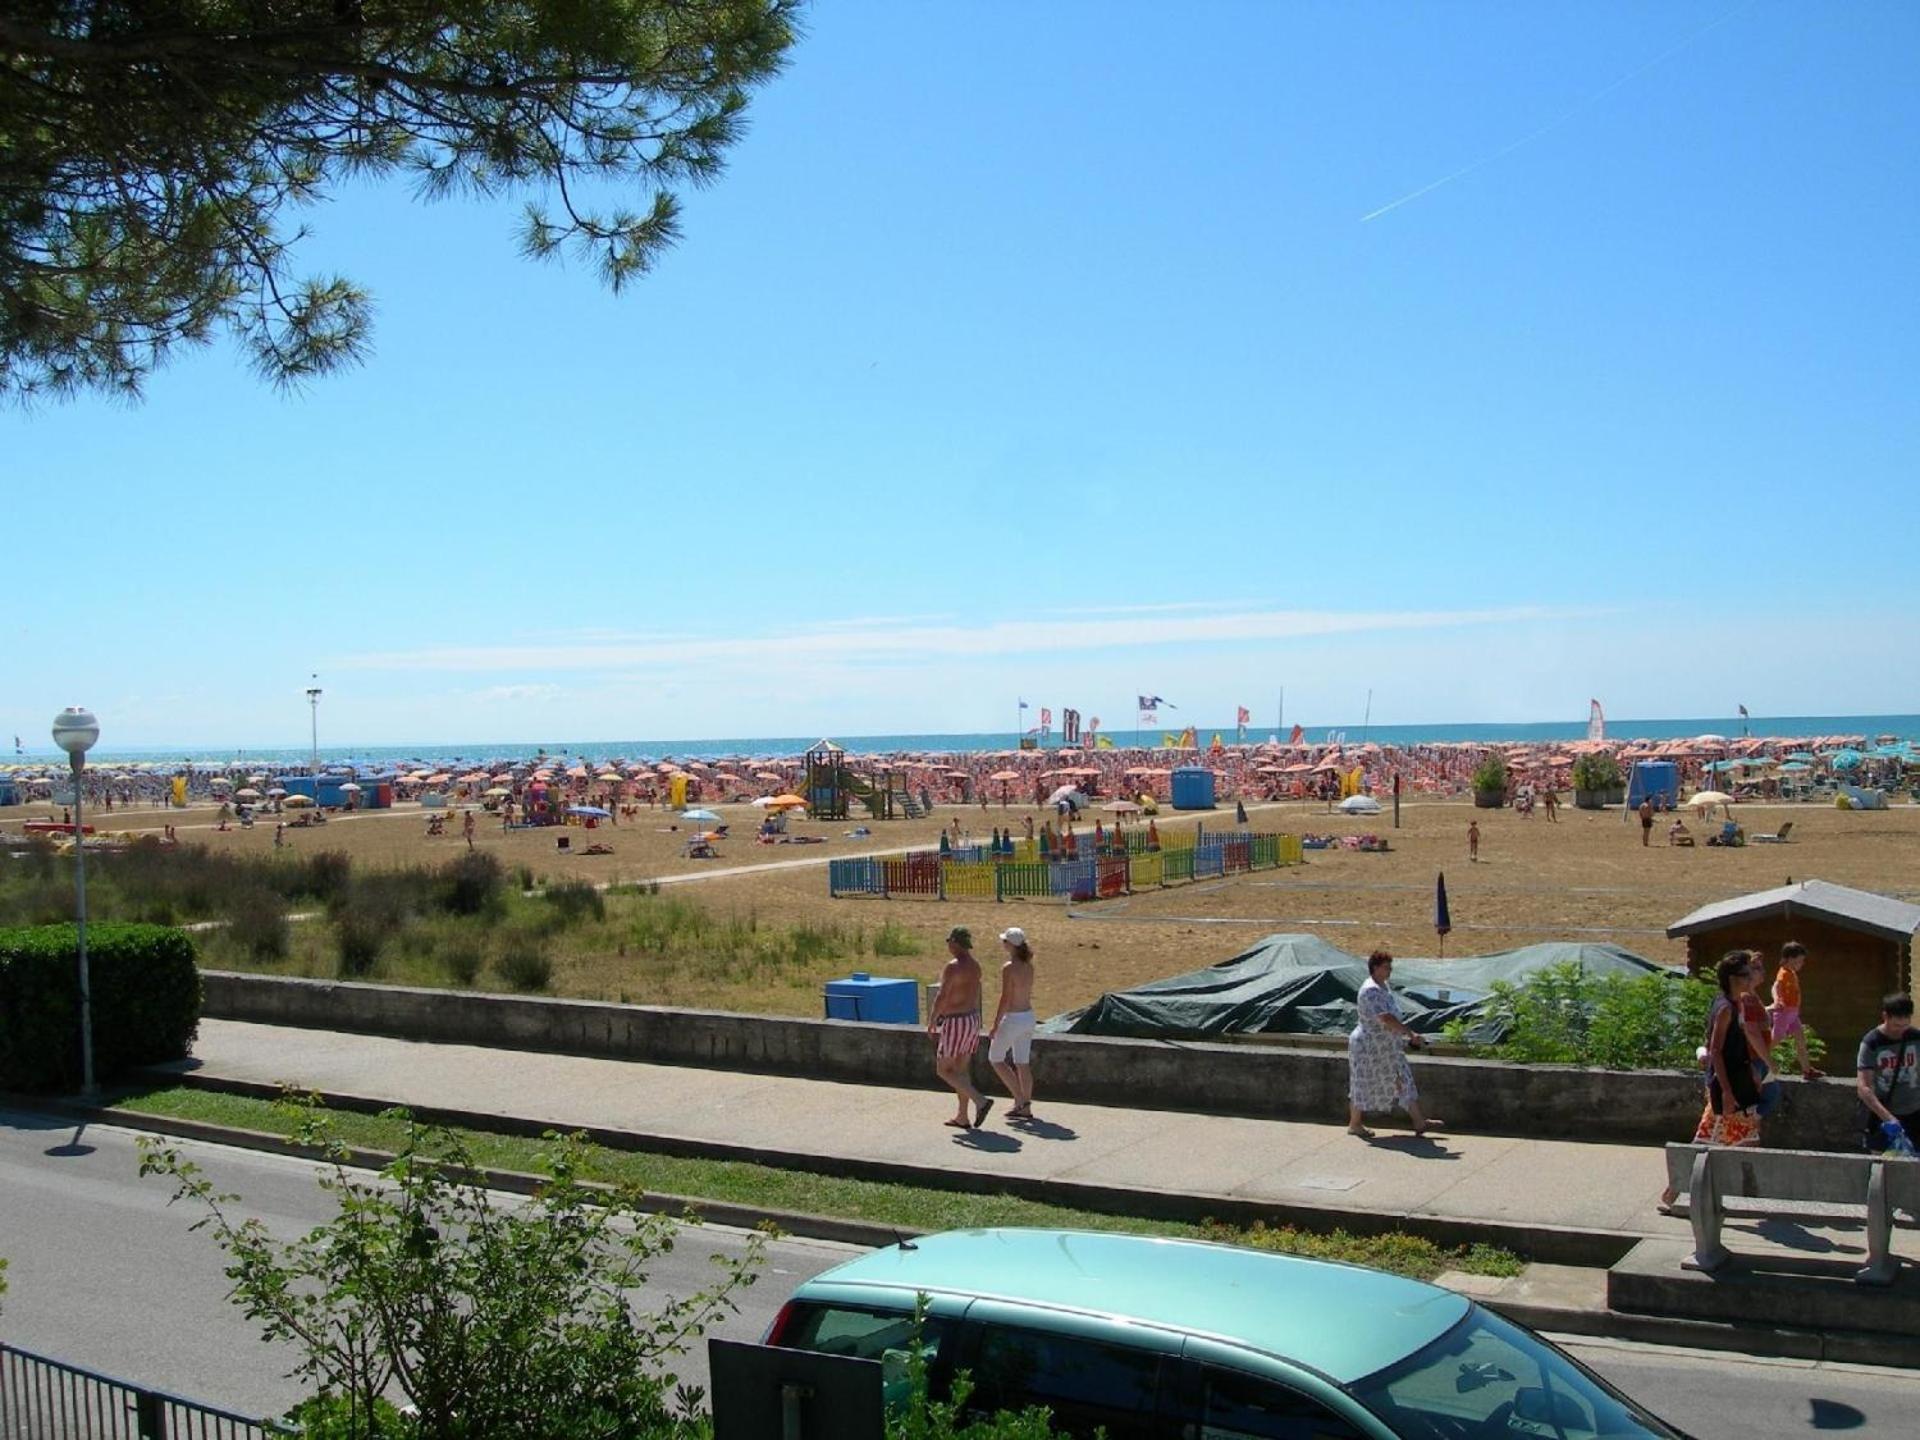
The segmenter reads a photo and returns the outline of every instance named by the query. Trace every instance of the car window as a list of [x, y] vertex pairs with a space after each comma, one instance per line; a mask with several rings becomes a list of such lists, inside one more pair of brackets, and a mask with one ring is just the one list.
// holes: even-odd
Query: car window
[[1549, 1437], [1553, 1440], [1673, 1440], [1674, 1432], [1542, 1339], [1477, 1306], [1449, 1332], [1401, 1362], [1352, 1386], [1354, 1394], [1407, 1440], [1456, 1440], [1462, 1433]]
[[[780, 1343], [787, 1347], [840, 1356], [877, 1360], [884, 1359], [889, 1351], [905, 1351], [913, 1335], [914, 1321], [911, 1314], [828, 1305], [800, 1305]], [[948, 1322], [930, 1316], [923, 1327], [922, 1342], [930, 1360], [935, 1357], [949, 1328]]]
[[1194, 1440], [1340, 1440], [1360, 1440], [1364, 1432], [1315, 1399], [1276, 1382], [1229, 1370], [1202, 1366], [1199, 1399], [1199, 1419], [1181, 1432]]
[[975, 1389], [968, 1407], [979, 1411], [1016, 1410], [1042, 1404], [1052, 1412], [1054, 1429], [1076, 1437], [1091, 1437], [1101, 1427], [1109, 1440], [1142, 1440], [1162, 1434], [1155, 1419], [1161, 1358], [1154, 1353], [1052, 1333], [1004, 1328], [985, 1329], [971, 1368]]

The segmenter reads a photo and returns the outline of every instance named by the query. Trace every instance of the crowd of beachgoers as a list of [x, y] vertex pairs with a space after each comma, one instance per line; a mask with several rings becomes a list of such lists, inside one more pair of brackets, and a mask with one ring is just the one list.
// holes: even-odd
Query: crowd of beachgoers
[[[1216, 794], [1238, 800], [1313, 799], [1358, 770], [1363, 793], [1447, 796], [1468, 793], [1476, 771], [1491, 753], [1504, 760], [1510, 785], [1557, 791], [1573, 788], [1573, 767], [1583, 755], [1605, 753], [1625, 767], [1640, 759], [1672, 761], [1684, 787], [1765, 795], [1826, 779], [1885, 783], [1920, 765], [1920, 748], [1895, 736], [1731, 737], [1704, 735], [1686, 740], [1616, 742], [1585, 740], [1550, 745], [1426, 744], [1217, 744], [1205, 748], [1107, 747], [1017, 749], [996, 752], [855, 754], [822, 744], [812, 752], [864, 782], [937, 805], [989, 803], [1042, 804], [1062, 786], [1093, 796], [1169, 798], [1174, 770], [1196, 765], [1213, 772]], [[426, 761], [395, 767], [322, 766], [353, 797], [383, 785], [394, 802], [436, 797], [448, 803], [523, 804], [538, 791], [581, 804], [702, 804], [805, 797], [808, 757], [581, 761], [563, 754], [510, 761]], [[148, 763], [89, 767], [82, 791], [91, 804], [164, 805], [181, 777], [190, 803], [272, 801], [286, 790], [276, 780], [307, 773], [307, 766], [262, 767], [256, 762], [178, 765]], [[17, 765], [0, 769], [22, 804], [53, 798], [69, 787], [64, 767]]]

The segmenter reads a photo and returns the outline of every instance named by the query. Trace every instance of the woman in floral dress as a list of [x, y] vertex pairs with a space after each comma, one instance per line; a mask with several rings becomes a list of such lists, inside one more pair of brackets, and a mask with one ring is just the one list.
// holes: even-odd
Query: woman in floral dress
[[1357, 995], [1358, 1022], [1349, 1037], [1350, 1083], [1349, 1133], [1364, 1139], [1374, 1138], [1364, 1123], [1366, 1112], [1387, 1112], [1397, 1107], [1406, 1109], [1418, 1137], [1442, 1123], [1423, 1115], [1405, 1047], [1425, 1045], [1424, 1039], [1409, 1028], [1401, 1018], [1389, 984], [1393, 959], [1386, 951], [1374, 951], [1367, 962], [1369, 977]]

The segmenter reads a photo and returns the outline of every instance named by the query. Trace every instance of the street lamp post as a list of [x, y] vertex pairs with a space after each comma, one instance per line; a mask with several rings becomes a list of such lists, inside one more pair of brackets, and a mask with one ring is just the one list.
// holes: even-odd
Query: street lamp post
[[69, 707], [55, 718], [52, 731], [55, 742], [68, 754], [73, 784], [73, 809], [76, 865], [76, 908], [79, 992], [80, 996], [83, 1092], [91, 1096], [96, 1090], [91, 1027], [91, 1001], [86, 929], [86, 904], [84, 822], [81, 780], [87, 752], [98, 739], [99, 727], [96, 718], [82, 707]]
[[[317, 742], [317, 706], [322, 693], [321, 688], [316, 685], [308, 688], [305, 692], [310, 703], [312, 723], [311, 741], [312, 745], [311, 756], [311, 772], [315, 778], [316, 792], [314, 797], [317, 804], [318, 798], [317, 779], [319, 772]], [[317, 674], [313, 678], [317, 680]]]

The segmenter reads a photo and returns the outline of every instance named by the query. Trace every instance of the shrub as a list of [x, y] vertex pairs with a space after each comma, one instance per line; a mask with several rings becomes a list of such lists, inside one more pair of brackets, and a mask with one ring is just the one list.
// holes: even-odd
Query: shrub
[[307, 858], [305, 864], [304, 891], [324, 904], [330, 904], [347, 893], [352, 881], [352, 859], [347, 853], [338, 851], [320, 851]]
[[342, 978], [361, 978], [371, 973], [378, 961], [388, 937], [394, 931], [379, 916], [355, 909], [340, 914], [334, 921], [337, 949], [337, 974]]
[[[108, 922], [88, 925], [88, 939], [96, 1077], [110, 1081], [142, 1066], [185, 1058], [196, 1033], [202, 995], [194, 944], [186, 932], [166, 927]], [[0, 932], [0, 1089], [56, 1090], [76, 1088], [81, 1079], [77, 930], [70, 924]]]
[[452, 915], [478, 915], [495, 912], [501, 903], [503, 868], [497, 858], [485, 851], [471, 851], [461, 855], [445, 867], [441, 876], [440, 907]]
[[228, 934], [232, 941], [254, 961], [268, 961], [284, 958], [290, 949], [290, 927], [283, 900], [268, 889], [261, 887], [236, 897], [229, 914]]
[[1471, 1045], [1478, 1054], [1518, 1063], [1556, 1063], [1616, 1069], [1692, 1068], [1716, 988], [1710, 981], [1665, 974], [1594, 976], [1573, 961], [1545, 968], [1520, 983], [1494, 982], [1485, 1015], [1476, 1023], [1455, 1022], [1448, 1027], [1447, 1039]]
[[1503, 758], [1495, 753], [1490, 753], [1480, 763], [1473, 772], [1471, 783], [1476, 792], [1504, 791], [1508, 782], [1508, 773]]
[[504, 941], [495, 966], [496, 972], [511, 989], [531, 993], [546, 991], [551, 982], [553, 961], [542, 940], [530, 934], [513, 934]]
[[1614, 756], [1602, 753], [1580, 755], [1572, 768], [1572, 781], [1576, 790], [1605, 792], [1624, 785], [1625, 778]]
[[[243, 1219], [195, 1163], [155, 1139], [141, 1145], [141, 1174], [165, 1176], [224, 1252], [232, 1299], [269, 1339], [292, 1342], [295, 1375], [316, 1389], [321, 1403], [301, 1417], [313, 1440], [382, 1440], [386, 1437], [461, 1437], [465, 1440], [696, 1440], [712, 1431], [698, 1411], [704, 1393], [680, 1380], [673, 1367], [709, 1326], [733, 1314], [764, 1260], [765, 1239], [755, 1235], [737, 1259], [715, 1255], [707, 1284], [666, 1294], [657, 1272], [681, 1235], [676, 1218], [648, 1212], [636, 1187], [582, 1185], [583, 1141], [554, 1135], [541, 1164], [546, 1178], [529, 1199], [502, 1205], [486, 1188], [477, 1159], [458, 1137], [412, 1125], [398, 1156], [377, 1176], [349, 1168], [344, 1142], [318, 1117], [299, 1127], [299, 1138], [320, 1148], [328, 1162], [319, 1179], [331, 1219], [285, 1242], [256, 1219]], [[402, 1419], [379, 1403], [390, 1396], [413, 1413]]]
[[584, 880], [571, 880], [550, 885], [544, 893], [544, 900], [555, 912], [563, 926], [570, 926], [588, 918], [598, 921], [606, 919], [606, 906], [604, 897], [594, 885]]
[[476, 982], [485, 957], [482, 948], [474, 939], [463, 936], [451, 939], [443, 947], [440, 953], [441, 964], [449, 980], [458, 987], [471, 988]]

